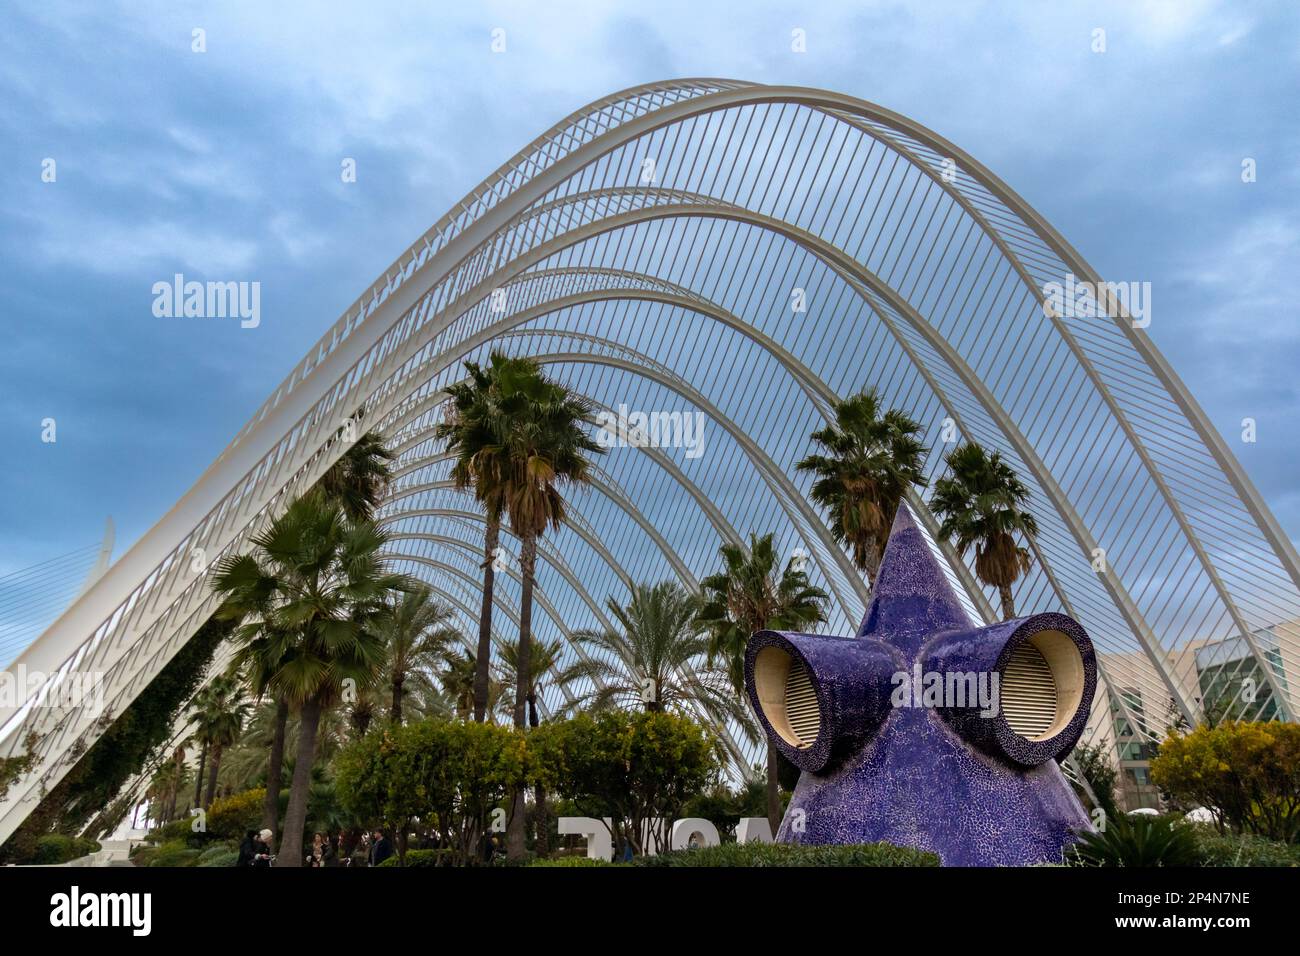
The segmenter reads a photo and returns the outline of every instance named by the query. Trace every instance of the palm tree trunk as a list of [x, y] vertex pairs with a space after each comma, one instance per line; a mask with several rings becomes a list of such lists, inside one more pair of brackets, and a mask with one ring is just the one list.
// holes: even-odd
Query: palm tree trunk
[[396, 725], [402, 724], [403, 702], [403, 688], [404, 678], [400, 676], [393, 678], [392, 685], [392, 699], [390, 713], [391, 722]]
[[301, 867], [303, 863], [303, 838], [311, 776], [315, 758], [316, 737], [322, 706], [319, 697], [315, 695], [303, 703], [300, 713], [300, 724], [297, 751], [283, 833], [277, 852], [276, 867]]
[[521, 571], [522, 581], [519, 614], [519, 644], [516, 665], [516, 687], [514, 701], [514, 725], [520, 729], [525, 728], [525, 709], [531, 686], [531, 614], [533, 601], [534, 579], [537, 543], [534, 535], [526, 534], [521, 542]]
[[528, 704], [528, 712], [529, 728], [535, 728], [539, 726], [539, 714], [537, 704], [535, 691], [530, 690], [527, 700]]
[[206, 765], [208, 746], [205, 741], [201, 747], [200, 759], [196, 774], [195, 794], [193, 804], [194, 807], [199, 807], [201, 798], [204, 773]]
[[279, 836], [279, 796], [282, 780], [284, 749], [289, 708], [286, 700], [280, 699], [277, 703], [275, 723], [269, 759], [266, 784], [266, 792], [263, 808], [263, 827], [272, 831], [273, 840]]
[[489, 668], [491, 652], [491, 625], [494, 584], [494, 554], [498, 546], [500, 529], [500, 520], [489, 515], [485, 536], [485, 559], [483, 569], [484, 577], [475, 676], [473, 689], [474, 709], [474, 720], [480, 723], [485, 720], [489, 690]]
[[[519, 615], [519, 644], [516, 665], [516, 684], [513, 715], [515, 727], [522, 730], [525, 726], [526, 705], [531, 683], [531, 617], [537, 542], [535, 535], [525, 534], [521, 542], [521, 570], [522, 582]], [[513, 860], [522, 860], [526, 853], [525, 791], [521, 788], [516, 791], [507, 834], [507, 858]]]
[[1001, 585], [998, 587], [1002, 611], [1002, 620], [1010, 620], [1015, 617], [1015, 609], [1013, 592], [1010, 585]]
[[778, 777], [778, 755], [775, 747], [769, 741], [767, 749], [766, 786], [767, 816], [773, 837], [777, 833], [781, 820], [781, 804]]
[[209, 808], [215, 796], [219, 769], [223, 747], [219, 744], [213, 744], [212, 755], [208, 770], [208, 777], [206, 793], [203, 805], [204, 810]]

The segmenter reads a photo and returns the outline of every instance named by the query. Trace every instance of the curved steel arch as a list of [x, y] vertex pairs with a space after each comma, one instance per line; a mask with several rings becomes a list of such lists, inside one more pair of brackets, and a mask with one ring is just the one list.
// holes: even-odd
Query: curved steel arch
[[[457, 344], [452, 360], [462, 356], [488, 341], [514, 334], [526, 335], [541, 332], [558, 335], [572, 335], [567, 330], [534, 328], [514, 333], [501, 332], [564, 309], [590, 303], [621, 300], [644, 301], [686, 309], [718, 322], [748, 338], [770, 354], [794, 379], [824, 420], [831, 421], [830, 406], [839, 399], [820, 377], [774, 339], [703, 297], [687, 294], [684, 288], [665, 283], [673, 288], [666, 292], [648, 288], [597, 288], [544, 301], [499, 322]], [[949, 541], [938, 536], [938, 526], [927, 504], [912, 488], [907, 491], [909, 502], [958, 575], [968, 595], [987, 623], [993, 619], [993, 612], [984, 593]], [[401, 416], [393, 426], [397, 428], [437, 406], [421, 403], [413, 414]], [[398, 449], [408, 449], [427, 440], [427, 432], [417, 431], [399, 445]], [[952, 411], [958, 430], [967, 433], [958, 412]], [[1061, 600], [1068, 608], [1068, 602], [1059, 586], [1055, 586]], [[1029, 542], [1040, 560], [1044, 560], [1035, 542]], [[568, 273], [582, 273], [581, 269], [569, 269]], [[633, 274], [632, 279], [651, 278]], [[524, 273], [525, 279], [538, 273]], [[555, 274], [561, 270], [546, 270]]]
[[[710, 202], [703, 198], [683, 204], [669, 203], [633, 209], [571, 229], [512, 261], [508, 274], [521, 276], [531, 263], [544, 261], [557, 251], [609, 231], [642, 222], [677, 217], [709, 216], [749, 223], [776, 233], [810, 250], [860, 293], [929, 383], [937, 396], [945, 392], [925, 370], [925, 365], [872, 295], [879, 295], [931, 346], [957, 375], [995, 425], [1009, 441], [1018, 458], [1026, 464], [1076, 540], [1086, 560], [1103, 550], [1037, 453], [994, 396], [946, 339], [889, 286], [835, 247], [789, 224], [741, 208]], [[1098, 576], [1141, 645], [1171, 697], [1189, 721], [1195, 721], [1195, 707], [1165, 668], [1159, 640], [1118, 576], [1108, 572]], [[1271, 665], [1259, 669], [1281, 706], [1289, 710], [1288, 700]], [[493, 289], [486, 284], [466, 292], [462, 298], [483, 301]], [[1243, 621], [1241, 635], [1252, 647], [1260, 661], [1265, 659]], [[1195, 540], [1187, 539], [1204, 566], [1209, 560]], [[566, 200], [553, 200], [544, 209], [551, 212], [566, 204]], [[958, 414], [951, 400], [940, 398], [956, 418]], [[593, 192], [571, 198], [584, 200], [599, 197]], [[1227, 608], [1236, 621], [1241, 619], [1234, 606]], [[619, 190], [618, 195], [635, 196], [635, 191]], [[684, 198], [681, 191], [673, 191], [672, 199]], [[1175, 518], [1186, 527], [1180, 513]], [[1214, 576], [1216, 589], [1222, 585]]]
[[[1095, 283], [1098, 275], [1060, 235], [1000, 180], [953, 144], [896, 113], [838, 93], [709, 79], [650, 84], [615, 94], [570, 115], [503, 165], [409, 248], [322, 337], [185, 496], [13, 663], [47, 676], [38, 694], [83, 671], [103, 673], [109, 710], [127, 705], [213, 609], [203, 568], [233, 550], [338, 458], [338, 430], [347, 419], [369, 428], [378, 409], [411, 396], [399, 357], [407, 343], [425, 339], [433, 354], [452, 348], [459, 321], [493, 284], [511, 280], [519, 250], [546, 249], [561, 270], [574, 243], [610, 272], [622, 271], [634, 253], [593, 233], [589, 242], [550, 212], [574, 206], [575, 191], [606, 188], [605, 212], [649, 201], [643, 225], [626, 222], [645, 250], [645, 230], [668, 232], [669, 242], [650, 251], [663, 292], [678, 274], [676, 230], [661, 214], [675, 202], [697, 220], [703, 206], [745, 208], [761, 229], [787, 218], [794, 248], [845, 267], [844, 280], [895, 339], [903, 378], [915, 373], [926, 402], [957, 386], [941, 407], [977, 409], [977, 433], [1025, 465], [1059, 516], [1060, 528], [1087, 555], [1096, 544], [1092, 522], [1130, 549], [1123, 567], [1100, 581], [1106, 600], [1078, 567], [1042, 568], [1054, 590], [1121, 628], [1112, 636], [1122, 650], [1142, 650], [1146, 670], [1130, 661], [1132, 680], [1160, 685], [1193, 717], [1201, 705], [1185, 682], [1200, 679], [1192, 651], [1237, 642], [1237, 667], [1257, 667], [1284, 716], [1294, 717], [1294, 682], [1285, 675], [1300, 659], [1295, 631], [1280, 626], [1300, 617], [1300, 559], [1242, 469], [1180, 380], [1122, 308], [1109, 308], [1099, 324], [1068, 322], [1052, 315], [1014, 344], [1005, 337], [976, 352], [965, 334], [1002, 308], [1020, 317], [1041, 302], [1044, 283], [1070, 274]], [[95, 741], [101, 729], [85, 712], [33, 705], [0, 706], [0, 748], [11, 754], [38, 733], [34, 770], [15, 783], [0, 808], [1, 840], [72, 764], [66, 757]], [[1004, 362], [1015, 350], [1056, 359], [1058, 342], [1067, 356], [1050, 371], [1069, 376], [1079, 410], [1062, 410], [1041, 397], [1026, 403], [1008, 391]], [[625, 188], [650, 150], [664, 154], [662, 188]], [[1050, 437], [1063, 424], [1096, 431], [1096, 447], [1068, 448]], [[1136, 475], [1132, 501], [1097, 502], [1098, 489]], [[742, 242], [737, 256], [763, 274], [768, 260]], [[735, 233], [722, 226], [723, 260], [735, 252]], [[781, 253], [774, 268], [797, 266], [795, 253]], [[1186, 595], [1186, 607], [1168, 611], [1170, 596]], [[752, 295], [736, 314], [750, 325]], [[443, 328], [425, 326], [440, 314], [452, 316]], [[755, 151], [750, 131], [771, 147]], [[1096, 465], [1098, 481], [1075, 461]], [[789, 342], [789, 326], [772, 339]], [[937, 175], [952, 160], [954, 175]]]

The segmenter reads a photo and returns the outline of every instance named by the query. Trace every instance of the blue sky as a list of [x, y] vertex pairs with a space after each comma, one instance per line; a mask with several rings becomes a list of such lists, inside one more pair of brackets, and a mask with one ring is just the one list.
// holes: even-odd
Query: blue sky
[[[184, 492], [315, 339], [409, 243], [506, 158], [559, 118], [608, 93], [650, 80], [696, 75], [818, 86], [850, 93], [914, 117], [978, 157], [1046, 216], [1105, 277], [1153, 283], [1153, 338], [1223, 432], [1292, 538], [1300, 537], [1295, 435], [1300, 431], [1300, 329], [1290, 291], [1300, 253], [1300, 110], [1300, 12], [1292, 5], [1187, 3], [826, 3], [484, 4], [95, 4], [89, 11], [53, 2], [6, 4], [0, 19], [0, 398], [0, 575], [96, 541], [108, 513], [118, 522], [118, 555]], [[188, 276], [261, 282], [261, 326], [170, 321], [153, 316], [151, 285], [178, 272]], [[1240, 443], [1240, 421], [1258, 419], [1258, 443]], [[340, 182], [340, 161], [357, 160], [357, 183]], [[1255, 158], [1259, 181], [1242, 184], [1241, 161]], [[789, 50], [794, 28], [806, 30], [807, 53]], [[40, 441], [45, 418], [57, 420], [57, 443]], [[505, 29], [506, 53], [490, 51], [492, 29]], [[1092, 53], [1092, 30], [1106, 30], [1106, 53]], [[190, 49], [195, 27], [206, 30], [206, 53]], [[57, 181], [41, 182], [45, 158], [56, 159]]]

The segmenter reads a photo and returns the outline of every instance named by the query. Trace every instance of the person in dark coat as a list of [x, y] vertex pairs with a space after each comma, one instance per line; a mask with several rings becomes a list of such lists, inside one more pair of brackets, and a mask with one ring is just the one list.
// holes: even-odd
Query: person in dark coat
[[239, 847], [239, 854], [235, 866], [243, 868], [250, 867], [253, 863], [256, 852], [256, 841], [257, 835], [256, 831], [248, 829]]
[[369, 866], [378, 866], [395, 854], [391, 841], [380, 831], [375, 831], [370, 850]]

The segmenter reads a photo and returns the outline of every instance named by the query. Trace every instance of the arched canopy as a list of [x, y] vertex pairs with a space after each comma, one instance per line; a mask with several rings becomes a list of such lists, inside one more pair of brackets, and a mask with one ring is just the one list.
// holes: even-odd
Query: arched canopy
[[[626, 597], [629, 581], [698, 580], [715, 569], [719, 544], [771, 530], [785, 553], [805, 549], [813, 579], [836, 597], [828, 628], [841, 634], [856, 626], [866, 588], [808, 500], [808, 479], [793, 469], [836, 400], [869, 385], [924, 424], [929, 479], [940, 477], [952, 442], [973, 439], [999, 450], [1029, 485], [1041, 528], [1032, 569], [1015, 588], [1019, 610], [1065, 610], [1085, 624], [1100, 652], [1105, 693], [1095, 706], [1122, 713], [1140, 736], [1158, 737], [1173, 718], [1198, 719], [1225, 682], [1252, 680], [1268, 693], [1226, 702], [1231, 715], [1296, 717], [1300, 567], [1295, 551], [1221, 437], [1113, 291], [1050, 225], [976, 159], [902, 115], [840, 93], [712, 79], [673, 81], [629, 89], [575, 112], [515, 155], [413, 244], [318, 341], [189, 492], [16, 660], [54, 685], [81, 671], [102, 674], [106, 708], [119, 714], [214, 609], [205, 573], [324, 472], [343, 450], [335, 437], [345, 420], [386, 432], [403, 456], [385, 516], [439, 524], [416, 531], [476, 543], [466, 518], [415, 512], [474, 507], [445, 487], [447, 465], [431, 436], [443, 389], [491, 349], [547, 356], [549, 373], [606, 409], [639, 411], [698, 426], [691, 445], [611, 448], [600, 462], [597, 486], [574, 499], [574, 523], [547, 541], [558, 562], [538, 571], [558, 632], [600, 625], [602, 599]], [[10, 753], [37, 733], [36, 764], [0, 804], [2, 840], [101, 731], [89, 713], [28, 704], [0, 708], [0, 739]], [[1095, 283], [1103, 309], [1081, 315], [1045, 309], [1052, 283]], [[936, 542], [973, 614], [989, 617], [996, 602], [946, 542]], [[448, 565], [458, 544], [402, 537], [395, 551]], [[936, 530], [920, 495], [914, 503], [931, 536]]]

